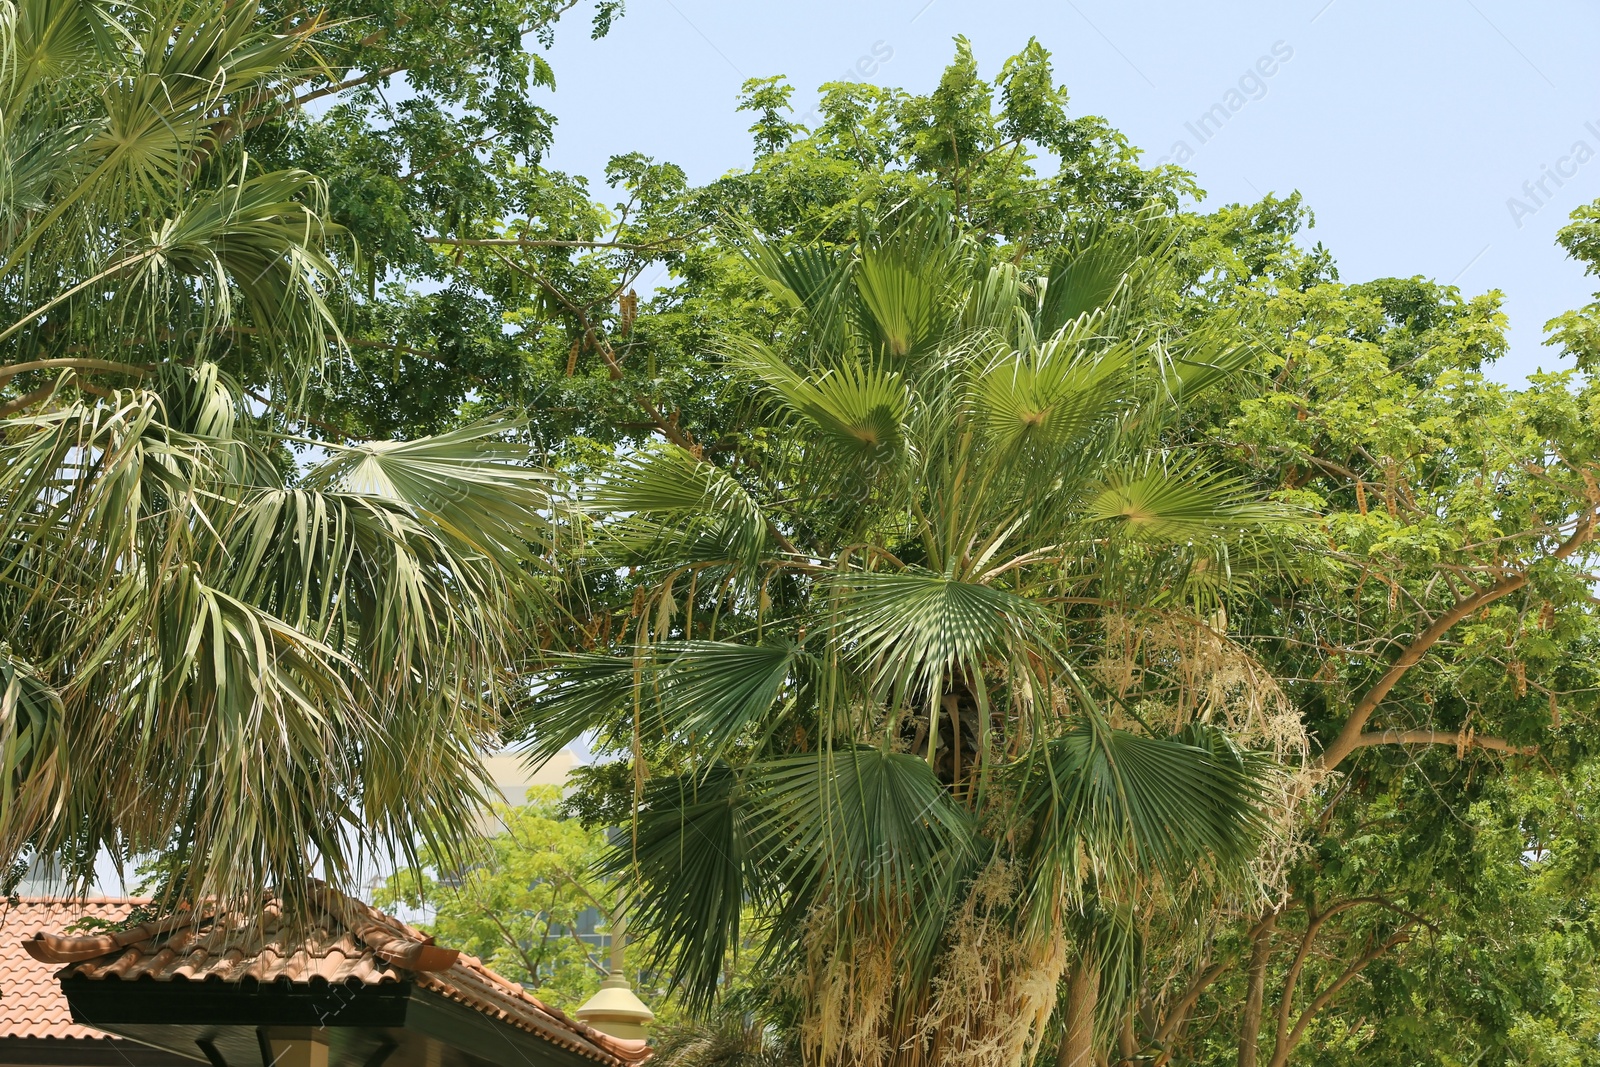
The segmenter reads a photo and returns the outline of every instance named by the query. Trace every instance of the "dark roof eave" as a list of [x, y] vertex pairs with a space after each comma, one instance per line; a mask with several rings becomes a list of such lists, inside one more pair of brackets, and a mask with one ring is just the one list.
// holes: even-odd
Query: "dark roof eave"
[[321, 1027], [377, 1042], [397, 1032], [421, 1044], [434, 1044], [496, 1063], [515, 1049], [517, 1061], [541, 1067], [624, 1067], [623, 1063], [600, 1049], [576, 1042], [564, 1034], [538, 1032], [477, 1010], [408, 981], [374, 985], [298, 985], [286, 982], [256, 984], [204, 981], [71, 977], [61, 983], [76, 1018], [112, 1032], [188, 1055], [198, 1031], [238, 1031], [240, 1041], [253, 1041], [256, 1027]]

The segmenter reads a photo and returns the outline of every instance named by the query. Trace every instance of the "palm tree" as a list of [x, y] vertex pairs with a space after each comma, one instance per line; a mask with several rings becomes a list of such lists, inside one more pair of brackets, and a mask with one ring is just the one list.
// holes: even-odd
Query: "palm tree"
[[537, 591], [532, 546], [542, 543], [546, 484], [493, 423], [409, 443], [295, 438], [275, 411], [292, 408], [339, 339], [330, 302], [338, 234], [322, 221], [322, 185], [305, 172], [260, 173], [238, 147], [237, 133], [306, 62], [314, 24], [275, 30], [255, 26], [255, 8], [219, 0], [163, 0], [137, 8], [77, 0], [9, 0], [0, 7], [0, 213], [5, 261], [0, 277], [0, 860], [54, 862], [82, 883], [101, 854], [127, 861], [155, 859], [165, 901], [244, 900], [274, 882], [290, 897], [314, 876], [345, 884], [368, 852], [462, 847], [485, 787], [477, 753], [497, 727], [520, 622]]
[[1285, 512], [1215, 470], [1178, 424], [1185, 402], [1234, 373], [1249, 353], [1218, 327], [1174, 330], [1161, 317], [1172, 255], [1169, 225], [1152, 213], [1092, 228], [1038, 277], [999, 261], [942, 218], [918, 214], [865, 236], [856, 248], [779, 251], [749, 239], [753, 269], [792, 314], [772, 340], [729, 339], [730, 368], [764, 400], [772, 419], [736, 462], [721, 464], [668, 444], [623, 459], [585, 500], [610, 567], [630, 567], [639, 588], [624, 635], [607, 650], [552, 658], [526, 715], [535, 760], [591, 729], [639, 762], [636, 825], [615, 866], [633, 879], [635, 920], [651, 928], [690, 1002], [709, 1004], [751, 906], [773, 966], [795, 974], [808, 1053], [822, 1062], [1015, 1064], [1049, 1032], [1062, 1034], [1062, 1062], [1087, 1064], [1097, 1001], [1105, 1017], [1138, 950], [1132, 916], [1138, 903], [1246, 876], [1262, 823], [1258, 766], [1227, 737], [1216, 701], [1178, 683], [1204, 667], [1186, 647], [1223, 648], [1222, 598], [1266, 564]]

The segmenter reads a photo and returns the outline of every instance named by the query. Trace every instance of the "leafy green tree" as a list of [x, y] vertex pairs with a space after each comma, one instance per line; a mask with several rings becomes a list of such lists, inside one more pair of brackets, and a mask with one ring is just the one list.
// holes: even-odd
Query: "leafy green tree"
[[[605, 205], [584, 179], [552, 170], [541, 162], [554, 134], [552, 117], [532, 102], [554, 87], [555, 76], [538, 52], [574, 5], [537, 0], [443, 9], [350, 1], [328, 9], [318, 48], [327, 65], [303, 72], [241, 136], [260, 159], [313, 171], [329, 183], [329, 217], [349, 229], [361, 253], [360, 263], [340, 262], [361, 276], [343, 311], [348, 345], [300, 414], [349, 434], [402, 437], [437, 431], [472, 410], [511, 408], [530, 412], [529, 436], [540, 450], [581, 467], [621, 444], [661, 437], [685, 447], [731, 448], [743, 415], [713, 342], [725, 332], [765, 332], [778, 308], [751, 272], [727, 253], [726, 220], [745, 220], [774, 241], [853, 241], [855, 220], [910, 199], [936, 201], [991, 238], [1042, 256], [1097, 212], [1136, 208], [1155, 198], [1174, 206], [1193, 183], [1177, 169], [1145, 170], [1126, 140], [1099, 117], [1069, 117], [1065, 90], [1054, 83], [1049, 54], [1035, 43], [986, 81], [963, 40], [939, 90], [929, 96], [843, 83], [826, 86], [815, 130], [805, 130], [789, 110], [790, 88], [779, 79], [756, 79], [739, 102], [757, 116], [757, 155], [750, 169], [693, 189], [678, 166], [621, 150], [607, 165]], [[957, 133], [974, 152], [955, 165], [927, 146]], [[620, 6], [597, 4], [593, 33], [606, 32]]]
[[27, 0], [0, 9], [0, 213], [7, 221], [0, 327], [0, 857], [31, 855], [59, 864], [83, 884], [103, 850], [122, 861], [158, 855], [164, 903], [255, 900], [269, 884], [290, 895], [317, 875], [345, 885], [362, 853], [461, 848], [483, 785], [477, 754], [497, 728], [520, 623], [540, 595], [531, 544], [542, 544], [547, 482], [491, 423], [405, 444], [313, 441], [272, 432], [246, 382], [289, 405], [306, 396], [338, 338], [329, 294], [336, 280], [322, 184], [301, 170], [261, 171], [232, 134], [305, 63], [313, 22], [276, 33], [239, 6], [195, 0], [113, 10], [79, 0]]
[[[408, 438], [449, 428], [471, 411], [550, 406], [530, 436], [552, 448], [576, 419], [556, 414], [594, 399], [569, 395], [550, 400], [573, 360], [611, 351], [633, 316], [619, 307], [646, 265], [675, 255], [685, 181], [680, 169], [624, 154], [613, 161], [606, 177], [627, 199], [611, 212], [595, 202], [585, 180], [544, 167], [556, 120], [538, 99], [555, 86], [555, 73], [542, 54], [575, 0], [535, 0], [457, 5], [336, 0], [309, 12], [297, 5], [265, 4], [260, 15], [268, 24], [317, 24], [317, 62], [284, 79], [236, 133], [249, 152], [272, 165], [309, 170], [327, 182], [328, 217], [351, 234], [354, 253], [338, 261], [354, 282], [340, 317], [347, 344], [330, 355], [319, 390], [297, 407], [278, 405], [276, 414], [291, 422], [312, 420], [324, 433]], [[602, 37], [623, 10], [618, 0], [601, 0], [589, 9], [592, 36]], [[638, 405], [620, 394], [604, 411], [640, 420]], [[604, 374], [587, 391], [610, 398]]]
[[456, 857], [431, 853], [420, 856], [420, 866], [391, 876], [374, 900], [381, 907], [427, 908], [434, 914], [426, 928], [444, 943], [477, 955], [497, 973], [528, 986], [545, 1001], [570, 1012], [597, 991], [609, 965], [608, 949], [595, 936], [585, 940], [583, 927], [599, 916], [592, 933], [610, 936], [617, 899], [616, 886], [596, 873], [608, 845], [605, 830], [589, 829], [562, 814], [560, 792], [550, 786], [532, 789], [526, 805], [494, 807], [495, 831], [489, 836], [487, 854], [466, 869], [455, 868]]
[[1580, 1064], [1591, 1060], [1600, 1034], [1592, 911], [1595, 835], [1576, 798], [1594, 795], [1594, 767], [1589, 762], [1562, 776], [1538, 771], [1475, 776], [1452, 755], [1435, 752], [1413, 766], [1386, 769], [1357, 784], [1368, 796], [1345, 806], [1294, 880], [1294, 896], [1277, 924], [1286, 949], [1273, 963], [1279, 1021], [1261, 1060], [1288, 1063], [1329, 1064], [1360, 1062]]
[[[1340, 285], [1326, 250], [1296, 247], [1303, 211], [1293, 198], [1181, 221], [1173, 317], [1193, 326], [1231, 305], [1258, 346], [1257, 373], [1186, 399], [1183, 425], [1242, 476], [1323, 518], [1323, 551], [1303, 557], [1290, 582], [1264, 581], [1261, 598], [1233, 597], [1225, 627], [1284, 688], [1293, 711], [1277, 727], [1303, 722], [1312, 762], [1294, 788], [1303, 799], [1296, 846], [1282, 851], [1281, 893], [1250, 907], [1220, 895], [1203, 908], [1144, 908], [1141, 959], [1126, 992], [1100, 1001], [1100, 1054], [1224, 1063], [1341, 1062], [1339, 1056], [1432, 1055], [1441, 1063], [1576, 1054], [1553, 1037], [1589, 1025], [1568, 1006], [1592, 980], [1582, 889], [1553, 895], [1554, 878], [1497, 897], [1477, 885], [1471, 838], [1438, 833], [1486, 796], [1513, 797], [1495, 784], [1533, 759], [1564, 774], [1592, 748], [1592, 609], [1588, 593], [1593, 475], [1593, 389], [1577, 375], [1545, 375], [1520, 391], [1492, 384], [1483, 371], [1505, 348], [1495, 297], [1470, 298], [1418, 278]], [[1454, 922], [1497, 923], [1495, 982], [1510, 990], [1504, 1015], [1475, 1014], [1437, 994], [1451, 974], [1433, 947]], [[744, 488], [762, 484], [796, 433], [790, 422], [777, 418], [738, 459], [717, 458]], [[1316, 861], [1363, 848], [1364, 814], [1384, 811], [1391, 842], [1366, 863], [1411, 864], [1385, 881], [1362, 867]], [[836, 478], [838, 512], [874, 513], [873, 500]], [[1418, 990], [1433, 990], [1432, 1022], [1402, 1041], [1396, 1034], [1420, 1014]], [[661, 600], [634, 600], [630, 625], [659, 628]], [[806, 529], [797, 501], [775, 523], [784, 536]], [[1561, 319], [1579, 358], [1586, 311]], [[1312, 954], [1291, 983], [1288, 971], [1308, 931]], [[1382, 799], [1410, 774], [1409, 798], [1397, 808]], [[670, 611], [688, 612], [690, 587], [678, 580]], [[1535, 935], [1541, 916], [1563, 923], [1559, 935]], [[1486, 1038], [1497, 1027], [1526, 1036], [1525, 1044]], [[1134, 625], [1135, 643], [1162, 637], [1157, 627]], [[782, 321], [784, 342], [805, 326]], [[1582, 217], [1567, 241], [1581, 249]], [[1581, 873], [1581, 846], [1565, 879]], [[1298, 768], [1291, 744], [1282, 769]], [[646, 739], [641, 750], [670, 764]], [[766, 590], [781, 605], [781, 584]]]
[[[1473, 298], [1418, 278], [1345, 285], [1330, 280], [1320, 252], [1302, 253], [1274, 238], [1267, 204], [1257, 212], [1220, 212], [1190, 246], [1224, 267], [1231, 302], [1260, 327], [1265, 387], [1232, 410], [1196, 411], [1239, 466], [1322, 518], [1322, 549], [1293, 580], [1236, 609], [1229, 624], [1283, 683], [1312, 738], [1314, 761], [1303, 786], [1306, 806], [1281, 894], [1246, 912], [1215, 912], [1200, 943], [1164, 932], [1129, 1015], [1105, 1022], [1117, 1045], [1161, 1060], [1231, 1063], [1349, 1062], [1340, 1056], [1432, 1062], [1517, 1062], [1518, 1053], [1465, 1014], [1443, 1013], [1424, 1039], [1399, 1043], [1375, 1021], [1418, 1019], [1415, 990], [1439, 987], [1424, 947], [1482, 907], [1508, 931], [1531, 931], [1475, 884], [1486, 860], [1472, 836], [1451, 832], [1484, 797], [1514, 798], [1537, 766], [1561, 780], [1593, 752], [1594, 627], [1588, 577], [1593, 561], [1595, 395], [1591, 384], [1572, 374], [1539, 375], [1523, 390], [1496, 385], [1483, 371], [1505, 348], [1496, 296]], [[1517, 1025], [1567, 1016], [1530, 985], [1527, 1002], [1541, 1007]], [[1582, 913], [1575, 899], [1545, 896], [1528, 912]], [[1581, 989], [1590, 979], [1567, 939], [1565, 978]]]

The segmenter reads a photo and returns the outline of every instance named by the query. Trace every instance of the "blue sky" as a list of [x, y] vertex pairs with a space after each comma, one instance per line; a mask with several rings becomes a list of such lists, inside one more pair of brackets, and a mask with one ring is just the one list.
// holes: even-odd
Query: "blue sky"
[[[548, 99], [560, 120], [550, 165], [595, 177], [613, 153], [636, 150], [682, 165], [697, 182], [749, 164], [749, 117], [733, 111], [744, 78], [787, 74], [802, 114], [813, 105], [816, 85], [847, 76], [926, 92], [953, 54], [952, 35], [967, 35], [988, 77], [1033, 35], [1053, 52], [1074, 113], [1102, 114], [1154, 160], [1185, 144], [1209, 206], [1300, 190], [1317, 217], [1311, 236], [1333, 250], [1345, 281], [1419, 274], [1458, 284], [1465, 292], [1504, 291], [1513, 349], [1495, 375], [1511, 382], [1559, 360], [1541, 344], [1543, 322], [1589, 300], [1600, 279], [1588, 278], [1552, 242], [1571, 208], [1600, 196], [1600, 3], [1493, 0], [1301, 0], [1191, 4], [1070, 0], [1002, 4], [957, 0], [824, 0], [782, 3], [724, 0], [633, 0], [606, 39], [589, 41], [579, 17], [565, 24], [551, 55], [559, 90]], [[1200, 117], [1220, 103], [1228, 121], [1197, 127]]]

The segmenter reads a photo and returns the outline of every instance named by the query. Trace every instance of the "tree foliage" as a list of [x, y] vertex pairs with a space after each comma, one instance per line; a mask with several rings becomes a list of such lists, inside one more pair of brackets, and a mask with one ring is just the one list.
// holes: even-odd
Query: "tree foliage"
[[[482, 787], [472, 763], [515, 702], [539, 754], [590, 728], [626, 764], [594, 771], [574, 805], [631, 837], [607, 875], [629, 883], [670, 982], [711, 1014], [672, 1037], [673, 1060], [791, 1062], [798, 1049], [994, 1062], [1080, 1053], [1106, 1063], [1583, 1063], [1593, 1051], [1594, 556], [1597, 304], [1554, 319], [1550, 339], [1574, 367], [1509, 388], [1486, 373], [1505, 346], [1499, 301], [1417, 278], [1344, 283], [1296, 194], [1202, 212], [1191, 175], [1151, 168], [1105, 119], [1076, 114], [1037, 41], [986, 75], [965, 40], [927, 92], [830, 82], [808, 129], [781, 78], [754, 78], [733, 103], [752, 117], [751, 164], [697, 189], [673, 163], [619, 153], [600, 193], [546, 166], [556, 75], [542, 55], [572, 2], [222, 8], [194, 0], [139, 9], [29, 0], [5, 9], [0, 99], [6, 268], [0, 287], [0, 598], [5, 846], [86, 870], [96, 851], [161, 854], [175, 894], [203, 894], [345, 871], [353, 853], [397, 844], [439, 876], [467, 871], [459, 846]], [[482, 925], [498, 912], [564, 925], [527, 895], [597, 842], [542, 810], [468, 877], [450, 935], [536, 980], [522, 937]], [[525, 466], [530, 451], [573, 479], [589, 566], [556, 576], [550, 483]], [[1559, 239], [1592, 272], [1600, 207], [1588, 206]], [[622, 6], [601, 2], [581, 14], [602, 37]]]
[[263, 171], [234, 135], [303, 66], [314, 22], [281, 32], [259, 26], [250, 10], [201, 0], [114, 11], [77, 0], [30, 0], [0, 8], [0, 212], [7, 220], [0, 359], [0, 856], [35, 856], [84, 885], [102, 852], [123, 863], [156, 856], [163, 904], [253, 900], [274, 883], [291, 899], [317, 875], [345, 886], [362, 855], [408, 853], [420, 842], [459, 853], [483, 786], [477, 752], [498, 727], [521, 618], [541, 598], [536, 551], [548, 542], [548, 481], [494, 422], [407, 442], [310, 441], [278, 433], [259, 405], [298, 403], [338, 345], [338, 320], [328, 295], [337, 275], [322, 183], [299, 169]]
[[[1111, 672], [1085, 655], [1109, 627], [1147, 616], [1178, 632], [1206, 633], [1222, 598], [1273, 567], [1269, 528], [1292, 517], [1216, 470], [1172, 435], [1185, 399], [1227, 378], [1249, 352], [1212, 327], [1177, 332], [1156, 313], [1169, 258], [1168, 224], [1155, 213], [1091, 231], [1037, 275], [993, 258], [947, 216], [921, 210], [887, 218], [854, 247], [783, 250], [752, 239], [745, 254], [796, 324], [776, 342], [728, 337], [728, 364], [763, 397], [769, 444], [723, 467], [667, 442], [614, 465], [587, 497], [605, 567], [629, 566], [639, 584], [633, 620], [608, 648], [552, 660], [526, 718], [537, 752], [552, 753], [586, 730], [657, 764], [613, 869], [634, 876], [634, 906], [691, 1004], [712, 998], [753, 902], [767, 954], [801, 983], [808, 1046], [820, 1057], [886, 1055], [912, 1063], [954, 1055], [1007, 1063], [1038, 1042], [1055, 997], [1051, 969], [1121, 964], [1109, 941], [1098, 959], [1065, 945], [1069, 930], [1115, 914], [1156, 893], [1176, 894], [1195, 877], [1225, 884], [1253, 858], [1261, 820], [1257, 770], [1209, 720], [1226, 709], [1147, 701], [1148, 692], [1107, 684]], [[971, 964], [996, 971], [990, 996], [973, 1003], [947, 993]]]
[[609, 953], [598, 937], [585, 938], [583, 927], [594, 920], [594, 933], [611, 936], [618, 899], [615, 886], [596, 872], [609, 844], [603, 829], [589, 828], [563, 815], [558, 789], [535, 786], [522, 806], [495, 805], [488, 835], [488, 853], [465, 870], [448, 854], [423, 854], [419, 867], [392, 875], [374, 899], [377, 906], [419, 908], [432, 912], [425, 927], [444, 943], [472, 953], [500, 975], [523, 984], [546, 1002], [569, 1012], [597, 991], [609, 965]]

